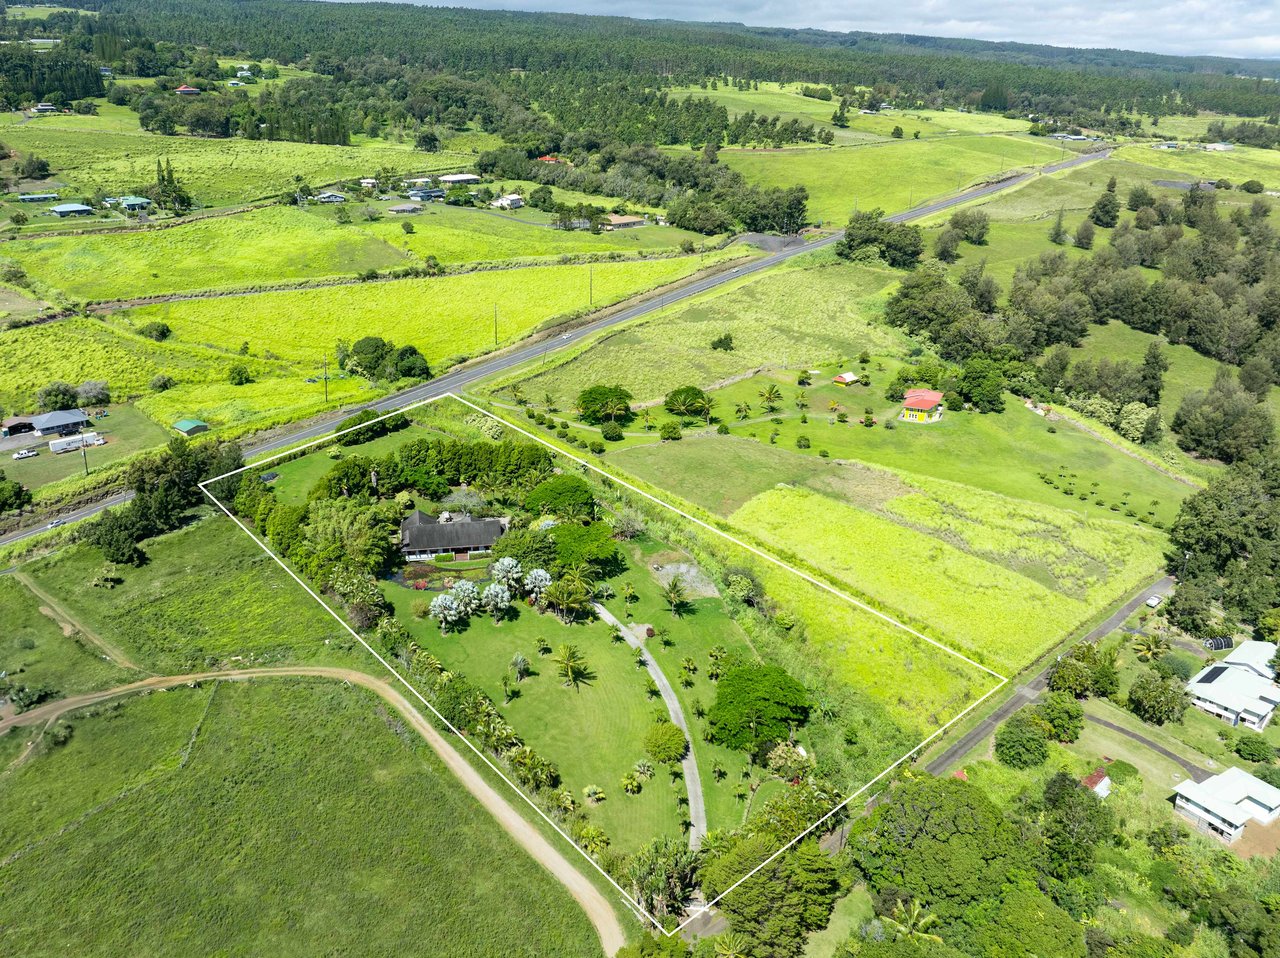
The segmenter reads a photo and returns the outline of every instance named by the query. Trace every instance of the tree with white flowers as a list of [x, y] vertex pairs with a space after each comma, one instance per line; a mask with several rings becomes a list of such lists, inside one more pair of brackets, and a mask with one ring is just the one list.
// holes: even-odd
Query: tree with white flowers
[[429, 616], [440, 624], [442, 633], [447, 634], [452, 626], [463, 621], [466, 617], [462, 612], [456, 599], [450, 593], [443, 593], [436, 596], [430, 603]]
[[487, 586], [480, 595], [480, 602], [483, 607], [492, 617], [495, 623], [500, 621], [511, 605], [511, 594], [507, 587], [494, 581]]
[[472, 615], [480, 608], [481, 600], [479, 590], [473, 582], [464, 579], [457, 582], [451, 590], [451, 594], [458, 605], [464, 618]]
[[544, 570], [536, 568], [527, 573], [523, 580], [524, 591], [536, 602], [540, 600], [552, 581], [550, 574]]
[[522, 569], [519, 561], [513, 557], [501, 557], [490, 565], [490, 575], [494, 582], [504, 587], [513, 594], [519, 590], [522, 576]]

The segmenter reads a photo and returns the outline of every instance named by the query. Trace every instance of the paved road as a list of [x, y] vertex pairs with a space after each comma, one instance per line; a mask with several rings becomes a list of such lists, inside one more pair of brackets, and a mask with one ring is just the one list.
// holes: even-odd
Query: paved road
[[[791, 247], [723, 272], [693, 280], [668, 292], [658, 294], [603, 318], [541, 341], [529, 343], [458, 369], [425, 383], [380, 399], [367, 407], [386, 412], [463, 389], [478, 381], [565, 349], [603, 330], [641, 317], [722, 286], [748, 275], [773, 268], [799, 255], [834, 244], [843, 236], [836, 233], [801, 246]], [[919, 219], [1017, 186], [1043, 173], [1056, 172], [1109, 156], [1109, 149], [1095, 153], [1078, 155], [1058, 163], [956, 194], [886, 217], [888, 221], [898, 223]], [[246, 457], [256, 457], [328, 434], [347, 413], [336, 414], [299, 430], [246, 448]], [[89, 517], [106, 508], [128, 501], [133, 493], [122, 492], [68, 514], [64, 518], [70, 521]], [[14, 531], [0, 538], [0, 547], [42, 532], [44, 525]]]
[[688, 795], [690, 823], [689, 845], [692, 850], [697, 851], [707, 832], [707, 823], [703, 792], [699, 771], [692, 744], [693, 738], [676, 693], [663, 672], [631, 627], [622, 623], [599, 602], [593, 606], [601, 619], [618, 629], [630, 647], [644, 652], [646, 668], [655, 683], [666, 706], [672, 722], [683, 731], [690, 744], [682, 765]]
[[[927, 763], [926, 770], [935, 775], [943, 774], [986, 738], [994, 732], [997, 726], [1024, 705], [1034, 701], [1047, 686], [1047, 679], [1055, 664], [1055, 660], [1024, 684], [1017, 687], [1015, 694], [1003, 703], [980, 723], [958, 739], [937, 757]], [[1153, 595], [1167, 595], [1175, 582], [1170, 576], [1163, 576], [1139, 592], [1122, 605], [1105, 621], [1086, 635], [1080, 642], [1096, 642], [1116, 629], [1136, 610]]]
[[1133, 740], [1179, 765], [1197, 783], [1202, 782], [1215, 774], [1182, 758], [1173, 752], [1144, 736], [1128, 729], [1100, 718], [1086, 714], [1085, 718], [1087, 722], [1103, 727]]
[[0, 721], [0, 733], [13, 726], [48, 725], [67, 712], [137, 692], [170, 688], [198, 681], [288, 677], [319, 677], [352, 683], [372, 691], [398, 711], [501, 827], [529, 854], [566, 887], [592, 921], [606, 955], [613, 956], [625, 943], [625, 936], [612, 905], [598, 889], [535, 828], [455, 749], [435, 727], [390, 683], [356, 670], [319, 667], [295, 667], [274, 669], [264, 668], [155, 677], [120, 687], [59, 700]]

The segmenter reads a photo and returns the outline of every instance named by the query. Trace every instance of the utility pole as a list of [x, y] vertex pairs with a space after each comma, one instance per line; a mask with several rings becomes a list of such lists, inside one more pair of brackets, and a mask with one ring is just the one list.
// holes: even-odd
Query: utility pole
[[326, 353], [322, 363], [322, 367], [323, 371], [322, 376], [324, 388], [324, 398], [327, 405], [329, 397], [328, 392], [329, 373], [328, 375], [328, 357]]
[[83, 433], [81, 433], [82, 441], [80, 448], [82, 453], [82, 459], [84, 466], [85, 475], [89, 476], [89, 469], [87, 461], [87, 444], [83, 440]]

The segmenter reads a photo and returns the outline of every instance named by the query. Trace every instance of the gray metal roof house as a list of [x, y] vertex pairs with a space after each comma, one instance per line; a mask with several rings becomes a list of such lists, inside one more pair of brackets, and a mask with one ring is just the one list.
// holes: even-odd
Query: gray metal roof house
[[41, 436], [52, 435], [61, 435], [77, 432], [91, 425], [90, 417], [82, 410], [74, 410], [56, 411], [31, 417], [31, 422], [36, 434]]
[[503, 518], [474, 519], [465, 513], [444, 512], [434, 516], [416, 510], [401, 523], [401, 550], [407, 560], [414, 561], [429, 559], [444, 555], [459, 559], [470, 558], [473, 553], [488, 552], [507, 528], [510, 520]]

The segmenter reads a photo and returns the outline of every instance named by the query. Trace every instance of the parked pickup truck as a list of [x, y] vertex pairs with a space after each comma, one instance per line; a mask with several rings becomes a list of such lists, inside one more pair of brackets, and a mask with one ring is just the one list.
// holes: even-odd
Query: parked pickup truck
[[15, 460], [21, 460], [35, 457], [39, 455], [38, 450], [28, 449], [23, 449], [14, 453], [12, 457]]

